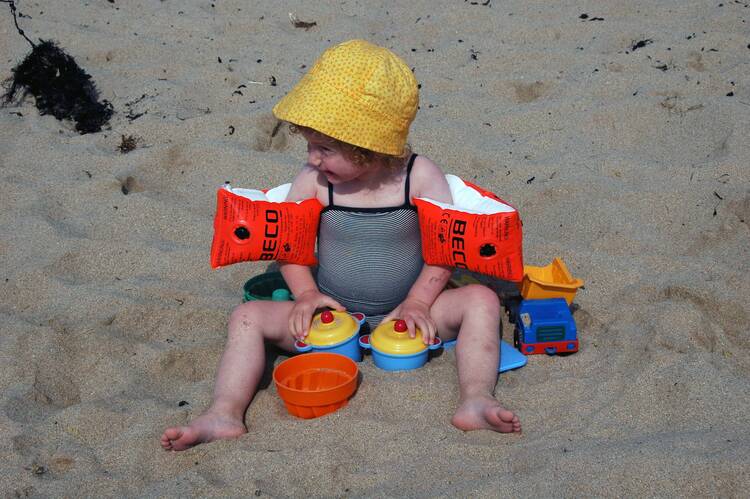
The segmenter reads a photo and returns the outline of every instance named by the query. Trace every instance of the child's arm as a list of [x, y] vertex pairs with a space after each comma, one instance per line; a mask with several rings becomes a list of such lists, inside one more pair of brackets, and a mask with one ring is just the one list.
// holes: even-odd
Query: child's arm
[[327, 307], [340, 311], [346, 310], [343, 306], [332, 298], [320, 292], [309, 267], [296, 264], [280, 263], [280, 270], [294, 298], [294, 306], [289, 316], [289, 331], [295, 339], [302, 340], [307, 336], [313, 316], [318, 309]]
[[[430, 344], [434, 339], [437, 333], [435, 324], [430, 316], [429, 311], [433, 303], [444, 289], [452, 274], [452, 268], [425, 264], [419, 276], [411, 288], [405, 300], [383, 320], [383, 321], [400, 318], [406, 321], [410, 337], [415, 337], [415, 327], [421, 330], [426, 344]], [[442, 171], [434, 162], [423, 156], [419, 156], [415, 161], [410, 179], [412, 197], [426, 197], [446, 203], [451, 203], [452, 199], [449, 186]]]
[[424, 264], [422, 271], [410, 290], [405, 300], [395, 309], [384, 318], [383, 322], [395, 319], [403, 319], [407, 324], [409, 335], [413, 338], [416, 333], [415, 328], [419, 328], [422, 332], [423, 341], [428, 345], [432, 343], [437, 333], [436, 326], [429, 313], [431, 306], [444, 289], [452, 274], [452, 268]]
[[[308, 333], [312, 318], [317, 309], [327, 307], [337, 310], [344, 310], [343, 306], [333, 299], [320, 293], [309, 266], [279, 262], [280, 270], [295, 299], [295, 303], [289, 317], [289, 331], [297, 339], [302, 340]], [[319, 182], [319, 173], [311, 167], [304, 167], [293, 181], [286, 201], [295, 201], [313, 198], [317, 196], [317, 186]]]
[[289, 192], [286, 197], [285, 201], [299, 201], [317, 197], [319, 181], [319, 173], [313, 168], [309, 166], [304, 166], [296, 176], [293, 181]]

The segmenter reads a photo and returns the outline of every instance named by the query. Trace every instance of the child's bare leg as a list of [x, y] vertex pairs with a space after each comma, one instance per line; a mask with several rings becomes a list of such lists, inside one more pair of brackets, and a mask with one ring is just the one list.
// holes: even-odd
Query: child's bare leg
[[473, 285], [445, 291], [441, 294], [432, 306], [431, 313], [442, 338], [450, 339], [458, 335], [456, 351], [460, 393], [459, 405], [452, 419], [452, 424], [462, 430], [488, 429], [501, 432], [521, 432], [521, 426], [518, 416], [505, 408], [496, 400], [493, 394], [497, 379], [497, 369], [499, 358], [500, 303], [496, 294], [488, 288], [478, 285]]
[[228, 330], [228, 338], [217, 372], [212, 404], [204, 413], [186, 426], [171, 427], [166, 429], [161, 438], [161, 446], [167, 450], [182, 450], [198, 444], [224, 438], [233, 438], [245, 433], [244, 414], [256, 391], [265, 366], [265, 341], [269, 341], [289, 351], [293, 348], [293, 340], [288, 329], [288, 316], [293, 306], [293, 302], [251, 301], [236, 307], [230, 318]]

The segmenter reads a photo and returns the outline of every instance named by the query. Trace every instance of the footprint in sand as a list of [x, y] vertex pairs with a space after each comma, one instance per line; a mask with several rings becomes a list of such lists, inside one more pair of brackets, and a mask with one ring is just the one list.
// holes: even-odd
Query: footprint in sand
[[191, 171], [195, 168], [191, 158], [191, 151], [189, 145], [180, 143], [170, 145], [165, 149], [160, 149], [156, 152], [150, 153], [156, 156], [138, 159], [134, 164], [130, 164], [117, 172], [110, 187], [122, 195], [129, 195], [146, 192], [156, 193], [171, 189], [175, 182], [181, 182], [186, 172]]
[[692, 69], [698, 72], [704, 72], [706, 69], [701, 52], [691, 51], [688, 55], [687, 61], [687, 66]]
[[270, 150], [279, 151], [286, 149], [288, 141], [288, 130], [285, 124], [270, 114], [265, 114], [256, 121], [254, 139], [253, 149], [260, 152], [265, 152]]
[[686, 249], [686, 255], [696, 255], [709, 252], [714, 252], [718, 247], [735, 248], [738, 242], [738, 238], [744, 238], [750, 223], [750, 193], [738, 199], [710, 199], [714, 205], [715, 215], [717, 222], [716, 226], [701, 230], [698, 236]]
[[663, 349], [681, 354], [696, 353], [702, 351], [715, 352], [719, 342], [720, 331], [718, 327], [704, 311], [706, 301], [698, 295], [686, 288], [674, 287], [669, 287], [663, 290], [663, 295], [658, 304], [659, 312], [654, 321], [654, 344]]
[[50, 194], [46, 193], [40, 193], [37, 197], [36, 201], [30, 209], [30, 213], [37, 216], [42, 220], [47, 223], [54, 232], [56, 236], [62, 239], [80, 239], [89, 237], [90, 230], [85, 223], [81, 223], [77, 218], [74, 210], [68, 203], [67, 199], [58, 198], [55, 193]]
[[726, 211], [735, 217], [738, 223], [748, 227], [750, 223], [750, 193], [745, 195], [745, 196], [738, 200], [730, 200], [727, 202]]
[[652, 347], [682, 354], [694, 354], [706, 351], [716, 355], [712, 358], [720, 363], [728, 362], [736, 365], [745, 372], [750, 372], [750, 362], [747, 355], [750, 351], [750, 338], [745, 334], [750, 325], [744, 304], [732, 302], [727, 299], [720, 299], [703, 290], [673, 285], [664, 288], [657, 292], [651, 301], [653, 305], [643, 314], [654, 318], [648, 326], [653, 336]]
[[511, 85], [514, 89], [516, 102], [521, 103], [529, 103], [539, 99], [539, 98], [543, 96], [548, 89], [549, 85], [540, 81], [536, 81], [532, 83], [520, 82], [512, 82]]
[[38, 368], [34, 375], [33, 382], [24, 393], [8, 398], [9, 402], [4, 406], [4, 412], [9, 419], [22, 423], [40, 421], [48, 417], [51, 412], [66, 408], [81, 403], [80, 390], [76, 383], [66, 374], [63, 363], [49, 362], [42, 368]]
[[221, 352], [214, 346], [208, 346], [183, 347], [177, 350], [164, 351], [158, 355], [158, 360], [149, 364], [148, 369], [155, 379], [168, 379], [177, 381], [181, 383], [191, 383], [211, 380]]
[[117, 179], [120, 181], [120, 189], [123, 195], [127, 195], [133, 193], [141, 192], [144, 190], [140, 182], [138, 182], [134, 176], [128, 175]]

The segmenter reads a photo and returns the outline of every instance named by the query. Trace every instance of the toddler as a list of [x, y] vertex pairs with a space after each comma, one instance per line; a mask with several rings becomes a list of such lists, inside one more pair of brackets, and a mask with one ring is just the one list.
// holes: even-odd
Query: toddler
[[305, 338], [315, 312], [325, 308], [363, 312], [371, 326], [397, 317], [406, 321], [411, 338], [418, 327], [429, 345], [438, 333], [444, 342], [458, 338], [456, 347], [460, 400], [451, 422], [461, 430], [488, 429], [501, 432], [521, 432], [520, 419], [494, 398], [499, 352], [500, 303], [496, 293], [480, 284], [445, 290], [452, 270], [423, 263], [417, 213], [410, 199], [422, 196], [450, 204], [450, 189], [440, 168], [428, 158], [411, 153], [405, 141], [418, 106], [418, 85], [407, 65], [389, 50], [361, 40], [353, 40], [327, 49], [300, 82], [274, 108], [274, 114], [297, 130], [307, 142], [307, 161], [293, 182], [286, 201], [316, 198], [325, 206], [320, 218], [317, 275], [307, 266], [281, 263], [281, 272], [296, 300], [287, 302], [251, 301], [239, 305], [230, 316], [227, 343], [219, 365], [211, 407], [188, 425], [165, 429], [160, 441], [166, 450], [182, 450], [197, 444], [223, 438], [233, 438], [245, 433], [244, 415], [261, 379], [265, 363], [265, 342], [294, 353], [294, 340]]

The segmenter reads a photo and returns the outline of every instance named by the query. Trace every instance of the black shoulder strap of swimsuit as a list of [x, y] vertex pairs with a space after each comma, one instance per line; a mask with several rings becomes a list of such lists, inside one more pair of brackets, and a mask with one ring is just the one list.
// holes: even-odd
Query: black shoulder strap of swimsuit
[[[407, 167], [407, 173], [405, 181], [405, 197], [404, 206], [411, 206], [410, 199], [410, 174], [415, 160], [418, 154], [412, 154], [408, 162]], [[334, 207], [333, 196], [333, 185], [328, 181], [328, 191], [329, 207]]]
[[405, 199], [404, 206], [411, 206], [410, 199], [410, 174], [415, 160], [418, 154], [412, 154], [407, 165], [407, 173], [405, 183]]
[[329, 203], [329, 207], [333, 207], [334, 206], [333, 201], [333, 186], [329, 181], [328, 184], [328, 193]]

